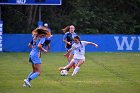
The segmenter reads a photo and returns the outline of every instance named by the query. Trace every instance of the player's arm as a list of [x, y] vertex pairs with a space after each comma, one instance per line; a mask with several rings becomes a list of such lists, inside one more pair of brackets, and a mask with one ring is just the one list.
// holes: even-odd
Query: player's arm
[[47, 50], [42, 47], [42, 44], [38, 44], [38, 48], [46, 54], [47, 52]]
[[71, 43], [67, 41], [66, 37], [67, 35], [67, 33], [66, 33], [63, 38], [63, 42], [65, 42], [65, 44], [71, 45]]
[[69, 45], [71, 45], [71, 43], [64, 39], [63, 38], [63, 42], [64, 42]]
[[47, 53], [47, 50], [42, 47], [44, 46], [42, 46], [45, 41], [45, 38], [41, 39], [38, 45], [38, 48], [45, 53]]
[[33, 43], [33, 39], [28, 45], [28, 47], [32, 48]]
[[91, 42], [87, 42], [87, 44], [95, 46], [97, 49], [98, 45], [95, 43]]
[[32, 44], [30, 42], [28, 45], [29, 48], [32, 48]]

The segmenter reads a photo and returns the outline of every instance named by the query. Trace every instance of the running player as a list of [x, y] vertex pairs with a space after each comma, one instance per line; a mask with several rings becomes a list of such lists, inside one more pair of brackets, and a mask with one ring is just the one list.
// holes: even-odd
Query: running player
[[42, 45], [45, 41], [46, 33], [47, 32], [41, 29], [37, 29], [34, 33], [33, 39], [32, 43], [34, 44], [29, 44], [29, 47], [33, 48], [32, 49], [29, 56], [29, 62], [33, 63], [32, 64], [32, 67], [33, 71], [29, 73], [28, 77], [25, 79], [24, 80], [24, 86], [31, 87], [30, 81], [38, 77], [41, 73], [41, 59], [39, 55], [41, 50], [42, 51], [45, 53], [47, 53], [47, 49], [46, 51], [42, 46]]
[[74, 70], [73, 71], [72, 75], [73, 77], [76, 73], [77, 75], [78, 70], [79, 70], [81, 65], [85, 62], [85, 46], [89, 44], [90, 45], [94, 45], [92, 46], [98, 47], [98, 45], [94, 43], [85, 41], [81, 41], [79, 36], [75, 36], [74, 39], [74, 44], [73, 44], [71, 49], [69, 49], [67, 53], [64, 55], [67, 56], [73, 49], [74, 51], [74, 56], [70, 63], [71, 64], [69, 64], [64, 67], [60, 67], [59, 69], [60, 71], [66, 69], [66, 70], [71, 68], [75, 63], [76, 65], [76, 66]]
[[[65, 34], [63, 38], [63, 42], [65, 42], [65, 46], [67, 51], [70, 49], [73, 43], [73, 39], [75, 35], [76, 37], [75, 28], [73, 25], [69, 25], [71, 26], [67, 26], [67, 27], [63, 29], [62, 29], [64, 33], [65, 31]], [[74, 52], [73, 51], [67, 55], [68, 60], [68, 64], [69, 64], [73, 57]], [[73, 68], [75, 68], [74, 65]], [[67, 31], [68, 31], [68, 32], [67, 33]]]
[[[40, 26], [33, 30], [32, 32], [32, 36], [33, 38], [36, 34], [36, 31], [39, 29], [41, 29], [45, 31], [46, 33], [45, 41], [42, 45], [44, 49], [45, 48], [48, 52], [50, 49], [50, 44], [52, 36], [51, 31], [51, 29], [49, 28], [47, 23], [45, 23], [44, 26]], [[28, 46], [31, 47], [33, 44], [33, 39], [29, 44]], [[39, 56], [41, 56], [41, 52], [40, 51]]]

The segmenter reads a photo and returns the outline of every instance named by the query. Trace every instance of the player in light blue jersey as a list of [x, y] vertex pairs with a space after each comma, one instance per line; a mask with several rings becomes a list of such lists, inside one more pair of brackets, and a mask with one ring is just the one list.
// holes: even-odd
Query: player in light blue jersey
[[31, 87], [30, 81], [38, 77], [41, 73], [41, 63], [40, 52], [43, 51], [45, 53], [47, 53], [47, 49], [46, 51], [42, 46], [42, 45], [45, 41], [46, 31], [45, 31], [41, 29], [36, 29], [35, 33], [34, 31], [33, 41], [32, 39], [32, 43], [33, 44], [29, 43], [29, 47], [33, 48], [32, 49], [29, 56], [29, 62], [33, 63], [32, 64], [32, 67], [33, 71], [29, 73], [28, 77], [24, 80], [24, 86], [29, 87]]
[[[65, 47], [67, 51], [72, 47], [73, 41], [74, 36], [76, 36], [75, 29], [76, 28], [72, 25], [68, 26], [66, 28], [62, 29], [65, 34], [63, 37], [63, 42], [65, 42]], [[68, 64], [69, 64], [73, 57], [74, 53], [74, 51], [73, 51], [68, 55], [67, 56], [68, 60]], [[74, 64], [73, 67], [74, 68], [75, 68]], [[67, 31], [68, 31], [68, 32], [67, 33]]]

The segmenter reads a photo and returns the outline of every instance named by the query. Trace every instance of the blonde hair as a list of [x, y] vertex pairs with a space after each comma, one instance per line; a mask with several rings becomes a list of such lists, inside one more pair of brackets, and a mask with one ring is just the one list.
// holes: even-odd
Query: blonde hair
[[40, 29], [44, 31], [45, 31], [46, 35], [46, 37], [50, 37], [51, 36], [51, 32], [49, 31], [47, 31], [49, 30], [43, 27], [39, 27], [41, 28], [37, 28], [32, 31], [32, 35], [33, 35], [37, 34], [37, 30]]

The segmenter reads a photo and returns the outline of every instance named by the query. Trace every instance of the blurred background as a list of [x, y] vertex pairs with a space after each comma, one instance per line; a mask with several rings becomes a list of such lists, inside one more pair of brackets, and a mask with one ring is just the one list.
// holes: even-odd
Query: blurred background
[[85, 40], [97, 43], [101, 46], [97, 49], [89, 48], [87, 48], [87, 51], [92, 52], [92, 51], [107, 52], [121, 51], [138, 52], [140, 51], [140, 36], [139, 38], [140, 30], [140, 0], [102, 0], [104, 1], [96, 0], [62, 0], [60, 5], [44, 5], [34, 4], [30, 5], [22, 4], [22, 2], [25, 3], [24, 1], [28, 2], [33, 1], [38, 3], [39, 2], [43, 2], [50, 1], [48, 2], [60, 1], [58, 0], [40, 0], [42, 1], [36, 0], [0, 0], [0, 2], [10, 2], [17, 1], [21, 3], [19, 4], [10, 5], [8, 4], [1, 4], [0, 7], [0, 19], [3, 21], [0, 21], [1, 25], [1, 29], [2, 31], [0, 34], [0, 51], [9, 52], [23, 52], [30, 51], [30, 50], [27, 46], [30, 41], [32, 37], [31, 35], [31, 31], [38, 27], [38, 22], [42, 22], [41, 24], [47, 23], [52, 32], [53, 35], [51, 43], [51, 51], [56, 52], [63, 52], [65, 51], [64, 42], [62, 41], [64, 33], [61, 29], [69, 25], [74, 25], [76, 29], [75, 31], [81, 38], [81, 40]]
[[[0, 0], [0, 93], [140, 93], [140, 0], [4, 0]], [[65, 45], [63, 41], [64, 32], [60, 29], [70, 25], [75, 25], [75, 31], [80, 37], [82, 41], [87, 41], [94, 42], [100, 46], [97, 48], [90, 45], [86, 46], [86, 60], [85, 64], [81, 68], [76, 77], [71, 78], [72, 71], [73, 69], [70, 70], [68, 76], [64, 77], [60, 75], [58, 68], [67, 64], [67, 58], [63, 57], [66, 52]], [[42, 61], [42, 72], [41, 76], [32, 82], [32, 88], [22, 88], [23, 81], [27, 75], [27, 73], [31, 71], [30, 63], [28, 62], [29, 54], [31, 50], [28, 46], [28, 43], [32, 41], [32, 36], [31, 31], [37, 28], [39, 24], [44, 25], [44, 23], [47, 23], [52, 33], [51, 41], [50, 45], [50, 49], [47, 55], [42, 53], [41, 57]], [[61, 4], [57, 5], [53, 5], [54, 1], [61, 2]], [[39, 3], [41, 2], [46, 2], [51, 4], [51, 5], [46, 5]], [[14, 4], [6, 4], [9, 2], [14, 2]], [[32, 1], [33, 4], [26, 5]]]
[[37, 27], [37, 23], [39, 19], [39, 6], [41, 9], [41, 20], [48, 23], [50, 28], [52, 28], [52, 33], [57, 34], [58, 34], [62, 33], [61, 29], [68, 25], [72, 25], [71, 24], [75, 25], [77, 33], [84, 34], [140, 34], [140, 0], [102, 0], [104, 1], [96, 0], [62, 0], [62, 5], [56, 5], [58, 6], [50, 5], [46, 6], [46, 5], [42, 6], [36, 5], [1, 5], [1, 18], [4, 22], [4, 28], [3, 33], [25, 33], [31, 33], [31, 29], [32, 30]]

